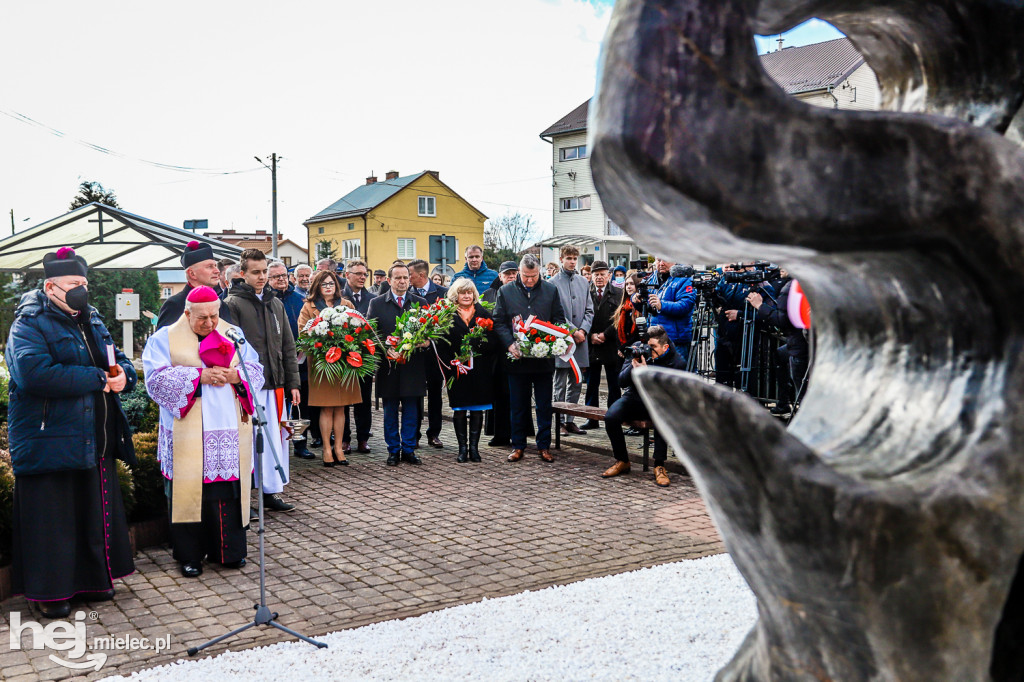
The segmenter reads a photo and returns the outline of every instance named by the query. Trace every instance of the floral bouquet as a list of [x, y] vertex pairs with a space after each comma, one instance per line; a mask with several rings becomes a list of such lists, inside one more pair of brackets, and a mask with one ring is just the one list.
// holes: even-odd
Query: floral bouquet
[[379, 341], [376, 332], [376, 322], [368, 320], [355, 310], [344, 306], [325, 308], [318, 317], [308, 320], [295, 344], [312, 362], [312, 369], [321, 379], [336, 382], [351, 382], [371, 376], [376, 372], [379, 362], [376, 352]]
[[445, 298], [439, 298], [435, 303], [425, 307], [415, 304], [397, 318], [394, 334], [386, 338], [386, 345], [400, 354], [399, 363], [403, 365], [418, 348], [421, 343], [427, 342], [444, 341], [452, 325], [455, 306]]
[[464, 336], [457, 354], [450, 364], [455, 370], [455, 374], [448, 378], [447, 387], [450, 389], [455, 379], [473, 369], [473, 359], [476, 351], [483, 343], [487, 333], [493, 329], [494, 324], [492, 319], [488, 318], [477, 317], [475, 321], [476, 325]]
[[552, 357], [560, 359], [568, 363], [572, 369], [577, 383], [581, 382], [581, 372], [573, 356], [577, 345], [571, 335], [577, 330], [573, 325], [558, 326], [548, 322], [538, 320], [531, 316], [525, 320], [518, 316], [512, 321], [516, 342], [521, 352], [521, 358], [516, 358], [510, 351], [507, 356], [514, 361], [520, 359], [542, 359]]

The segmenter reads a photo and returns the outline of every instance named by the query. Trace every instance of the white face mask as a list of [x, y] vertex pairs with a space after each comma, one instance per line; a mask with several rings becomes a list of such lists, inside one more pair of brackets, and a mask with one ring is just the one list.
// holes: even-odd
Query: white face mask
[[613, 282], [620, 285], [624, 283], [624, 277], [618, 276], [613, 279]]

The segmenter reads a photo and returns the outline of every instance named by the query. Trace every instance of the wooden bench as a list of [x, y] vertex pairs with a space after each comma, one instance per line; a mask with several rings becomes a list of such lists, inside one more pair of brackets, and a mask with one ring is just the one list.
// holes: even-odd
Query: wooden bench
[[[565, 402], [552, 402], [552, 409], [553, 427], [555, 438], [555, 449], [560, 449], [561, 429], [563, 422], [563, 416], [572, 416], [597, 421], [604, 421], [607, 408], [588, 406]], [[649, 456], [651, 439], [650, 433], [654, 426], [653, 422], [649, 420], [624, 421], [624, 425], [643, 430], [643, 471], [649, 471]]]

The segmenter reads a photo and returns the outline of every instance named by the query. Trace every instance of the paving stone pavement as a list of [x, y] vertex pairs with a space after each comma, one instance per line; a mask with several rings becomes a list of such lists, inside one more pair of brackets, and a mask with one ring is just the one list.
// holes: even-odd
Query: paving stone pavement
[[[481, 447], [482, 464], [457, 464], [450, 424], [441, 433], [446, 449], [419, 449], [425, 465], [386, 467], [380, 411], [374, 411], [373, 454], [351, 454], [349, 467], [324, 468], [320, 462], [291, 458], [292, 479], [283, 496], [298, 506], [292, 513], [268, 512], [266, 539], [268, 603], [283, 625], [310, 636], [423, 613], [465, 603], [722, 552], [724, 548], [690, 478], [672, 472], [672, 486], [660, 489], [636, 464], [629, 476], [603, 480], [600, 475], [612, 458], [572, 447], [571, 442], [607, 443], [603, 430], [565, 440], [552, 465], [541, 461], [532, 448], [520, 463], [505, 462], [506, 448]], [[207, 565], [200, 579], [182, 578], [167, 546], [150, 548], [136, 554], [136, 573], [117, 583], [114, 602], [73, 605], [84, 612], [89, 646], [95, 637], [171, 637], [168, 650], [107, 651], [108, 659], [98, 672], [85, 673], [60, 666], [48, 657], [52, 650], [10, 649], [8, 614], [20, 611], [22, 621], [39, 618], [21, 596], [0, 605], [0, 678], [7, 680], [91, 679], [130, 672], [187, 658], [186, 649], [252, 621], [259, 594], [256, 534], [250, 531], [249, 565], [238, 571]], [[291, 639], [271, 627], [257, 627], [200, 653], [207, 656]], [[31, 635], [25, 634], [22, 647], [31, 647]], [[639, 439], [630, 439], [632, 452], [638, 451]]]

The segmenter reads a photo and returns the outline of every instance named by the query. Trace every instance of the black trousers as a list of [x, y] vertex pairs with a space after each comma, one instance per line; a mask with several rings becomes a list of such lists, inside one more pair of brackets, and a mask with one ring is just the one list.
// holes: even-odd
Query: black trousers
[[[442, 427], [442, 415], [444, 378], [440, 370], [433, 364], [429, 364], [427, 368], [427, 397], [419, 400], [419, 421], [416, 432], [417, 441], [422, 436], [421, 432], [424, 409], [424, 399], [427, 403], [427, 419], [428, 423], [426, 433], [428, 439], [438, 437]], [[434, 362], [431, 358], [427, 362]]]
[[[240, 505], [240, 488], [238, 480], [203, 484], [201, 522], [185, 523], [170, 523], [170, 532], [173, 557], [180, 562], [199, 562], [205, 558], [214, 563], [230, 563], [245, 558], [247, 553], [246, 532], [243, 525], [248, 523], [248, 517], [243, 522]], [[165, 480], [165, 491], [168, 501], [169, 515], [171, 510], [173, 482]]]
[[[624, 422], [649, 419], [649, 414], [646, 407], [640, 398], [627, 396], [619, 399], [612, 404], [608, 409], [605, 416], [605, 426], [607, 435], [611, 444], [615, 458], [620, 461], [628, 461], [628, 456], [625, 438], [622, 428]], [[667, 458], [667, 443], [655, 429], [653, 436], [654, 447], [653, 452], [654, 466], [663, 466]]]
[[302, 418], [310, 419], [310, 425], [306, 433], [307, 440], [304, 444], [308, 444], [308, 440], [321, 438], [319, 423], [320, 407], [309, 405], [309, 391], [308, 372], [305, 368], [305, 365], [300, 365], [300, 409]]
[[550, 371], [539, 373], [509, 373], [508, 378], [511, 415], [511, 441], [514, 448], [525, 450], [528, 426], [531, 422], [530, 407], [532, 390], [536, 408], [537, 421], [536, 436], [536, 445], [538, 449], [550, 449], [551, 433], [553, 375]]
[[510, 441], [511, 429], [508, 376], [501, 361], [495, 362], [495, 368], [492, 374], [492, 401], [493, 409], [487, 413], [486, 433], [493, 436], [496, 441], [506, 443]]
[[367, 441], [370, 437], [372, 414], [372, 394], [373, 378], [369, 377], [360, 381], [360, 389], [362, 402], [356, 405], [345, 407], [345, 424], [342, 441], [346, 443], [351, 443], [351, 417], [353, 413], [356, 426], [356, 439], [360, 442]]
[[599, 407], [599, 399], [602, 369], [608, 385], [608, 405], [610, 406], [621, 397], [621, 389], [618, 382], [618, 376], [622, 369], [623, 359], [616, 355], [611, 357], [592, 357], [585, 399], [585, 406]]

